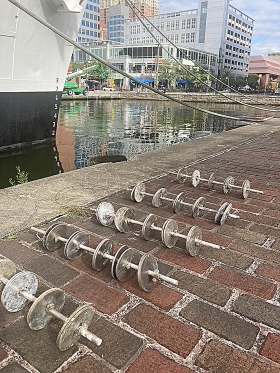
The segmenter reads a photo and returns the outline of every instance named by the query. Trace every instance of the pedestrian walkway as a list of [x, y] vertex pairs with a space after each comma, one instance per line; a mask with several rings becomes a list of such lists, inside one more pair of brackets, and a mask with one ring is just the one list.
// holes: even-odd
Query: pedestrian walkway
[[[170, 372], [175, 373], [279, 373], [280, 369], [280, 212], [279, 119], [262, 124], [252, 125], [150, 153], [143, 154], [128, 162], [111, 165], [100, 165], [34, 182], [0, 191], [2, 221], [0, 249], [0, 257], [7, 258], [16, 264], [18, 271], [26, 270], [35, 273], [40, 283], [36, 297], [49, 288], [60, 288], [66, 293], [66, 300], [61, 313], [69, 316], [79, 305], [88, 304], [95, 312], [88, 330], [103, 339], [100, 347], [82, 337], [74, 346], [63, 352], [57, 348], [56, 339], [63, 322], [54, 319], [42, 330], [34, 331], [27, 326], [26, 317], [30, 305], [15, 313], [7, 312], [0, 304], [0, 373], [21, 373], [28, 372], [53, 373], [57, 372], [140, 373]], [[102, 271], [92, 270], [92, 254], [84, 252], [80, 258], [72, 261], [65, 258], [64, 243], [56, 250], [47, 252], [38, 236], [29, 229], [33, 224], [44, 230], [55, 223], [66, 224], [66, 237], [79, 230], [91, 234], [88, 245], [94, 248], [106, 237], [113, 242], [113, 256], [123, 244], [136, 249], [140, 253], [134, 259], [136, 264], [142, 255], [150, 254], [156, 258], [161, 273], [178, 281], [178, 286], [161, 281], [149, 292], [140, 289], [136, 275], [123, 283], [111, 277], [116, 274], [116, 266], [111, 269], [110, 260]], [[222, 247], [216, 248], [202, 244], [196, 257], [186, 251], [186, 240], [179, 237], [174, 247], [167, 248], [162, 241], [161, 232], [154, 230], [150, 241], [142, 237], [142, 225], [132, 223], [128, 233], [120, 233], [113, 223], [105, 228], [99, 223], [94, 212], [101, 201], [111, 202], [116, 212], [123, 205], [134, 210], [135, 220], [143, 222], [149, 213], [157, 215], [157, 226], [162, 228], [167, 219], [176, 220], [180, 234], [187, 236], [194, 225], [201, 229], [202, 240]], [[152, 197], [145, 195], [143, 201], [138, 203], [131, 200], [131, 191], [126, 189], [141, 181], [145, 181], [146, 192], [153, 194], [160, 188], [166, 188], [171, 200], [181, 192], [185, 193], [187, 203], [191, 205], [202, 195], [205, 199], [205, 207], [216, 210], [225, 202], [232, 203], [231, 213], [240, 218], [228, 217], [223, 225], [214, 222], [215, 213], [208, 211], [195, 218], [191, 216], [191, 208], [187, 206], [177, 214], [173, 212], [171, 201], [164, 201], [161, 207], [156, 208], [151, 205]], [[207, 182], [201, 180], [194, 189], [189, 178], [180, 184], [172, 171], [187, 166], [183, 173], [190, 175], [196, 170], [200, 171], [201, 178], [208, 179], [211, 173], [215, 173], [215, 181], [222, 181], [230, 174], [239, 186], [248, 178], [252, 189], [263, 191], [263, 194], [250, 191], [247, 199], [242, 198], [241, 189], [232, 189], [225, 195], [220, 184], [215, 184], [210, 192]]]

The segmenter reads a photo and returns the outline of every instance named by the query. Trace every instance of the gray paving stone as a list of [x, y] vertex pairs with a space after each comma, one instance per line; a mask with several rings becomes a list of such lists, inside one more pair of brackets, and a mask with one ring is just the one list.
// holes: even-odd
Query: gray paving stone
[[1, 331], [1, 339], [26, 360], [30, 364], [34, 366], [41, 373], [52, 373], [78, 349], [75, 346], [65, 352], [61, 352], [57, 347], [55, 342], [59, 329], [58, 325], [52, 321], [46, 328], [38, 331], [34, 331], [29, 328], [24, 318], [23, 317]]
[[279, 306], [274, 305], [258, 298], [245, 294], [239, 296], [239, 297], [235, 302], [232, 310], [239, 314], [244, 316], [249, 319], [262, 323], [271, 327], [278, 330], [280, 329], [280, 310]]
[[231, 289], [223, 285], [219, 284], [214, 281], [196, 276], [190, 274], [185, 272], [177, 271], [171, 276], [179, 281], [178, 287], [202, 298], [218, 305], [224, 306], [229, 299], [231, 295]]
[[25, 265], [26, 269], [39, 275], [47, 281], [52, 284], [56, 287], [61, 287], [67, 283], [73, 280], [79, 276], [79, 272], [71, 267], [65, 265], [57, 260], [53, 259], [46, 255], [42, 255], [30, 261]]
[[98, 361], [95, 357], [91, 356], [85, 356], [80, 359], [76, 362], [70, 365], [65, 371], [65, 372], [70, 373], [110, 373], [113, 372], [100, 361]]
[[259, 332], [259, 328], [245, 321], [230, 314], [220, 310], [210, 305], [197, 300], [193, 300], [186, 307], [181, 310], [180, 315], [186, 319], [232, 342], [246, 349], [250, 349], [253, 345]]
[[40, 254], [28, 247], [27, 247], [20, 243], [16, 240], [12, 240], [10, 241], [4, 241], [0, 242], [0, 254], [1, 254], [12, 261], [16, 264], [19, 265], [23, 265], [27, 263], [31, 260], [40, 256]]
[[248, 268], [253, 262], [253, 259], [239, 253], [227, 250], [221, 250], [213, 249], [209, 247], [201, 247], [200, 251], [200, 255], [207, 258], [214, 259], [224, 264], [232, 267], [239, 268], [244, 270]]
[[103, 342], [99, 347], [90, 342], [85, 339], [84, 338], [82, 343], [86, 345], [96, 354], [100, 356], [108, 362], [114, 366], [119, 369], [130, 360], [133, 355], [137, 352], [142, 345], [142, 340], [138, 337], [119, 327], [102, 318], [99, 318], [94, 322], [90, 324], [89, 330], [101, 338]]
[[1, 303], [0, 306], [0, 337], [1, 335], [1, 328], [5, 327], [15, 320], [22, 316], [24, 313], [24, 311], [20, 311], [15, 313], [13, 313], [6, 311], [3, 307]]

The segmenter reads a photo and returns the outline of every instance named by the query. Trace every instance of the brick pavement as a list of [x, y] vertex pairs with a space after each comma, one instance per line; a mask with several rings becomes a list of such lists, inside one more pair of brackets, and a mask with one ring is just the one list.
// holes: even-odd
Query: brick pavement
[[30, 331], [25, 319], [29, 307], [17, 313], [10, 314], [0, 306], [0, 373], [38, 372], [45, 373], [63, 372], [136, 373], [140, 372], [209, 373], [280, 373], [280, 224], [279, 219], [280, 191], [279, 187], [280, 173], [279, 153], [280, 133], [276, 132], [241, 144], [214, 157], [195, 162], [186, 169], [189, 174], [197, 168], [206, 179], [214, 171], [218, 180], [222, 180], [229, 174], [233, 175], [238, 186], [246, 177], [250, 180], [252, 188], [263, 190], [264, 194], [251, 193], [245, 201], [237, 190], [224, 195], [219, 185], [209, 192], [206, 183], [200, 183], [197, 188], [191, 187], [189, 180], [182, 184], [177, 183], [173, 174], [164, 175], [146, 182], [146, 190], [152, 193], [162, 186], [166, 187], [172, 198], [181, 191], [186, 192], [186, 200], [192, 203], [200, 196], [206, 197], [206, 205], [214, 209], [226, 201], [233, 203], [233, 212], [239, 215], [240, 219], [228, 219], [223, 226], [214, 224], [212, 212], [194, 219], [190, 215], [190, 210], [186, 208], [184, 213], [174, 214], [170, 202], [157, 209], [151, 206], [151, 198], [146, 196], [140, 204], [130, 201], [130, 194], [126, 189], [103, 199], [112, 202], [116, 209], [124, 205], [134, 208], [137, 219], [143, 221], [148, 212], [159, 216], [158, 225], [162, 225], [167, 218], [173, 218], [178, 222], [180, 231], [187, 234], [192, 225], [201, 227], [203, 240], [222, 245], [222, 249], [213, 249], [203, 245], [197, 257], [192, 257], [185, 251], [183, 239], [179, 239], [175, 248], [167, 249], [158, 239], [146, 241], [142, 238], [139, 225], [127, 234], [117, 232], [113, 225], [105, 228], [98, 223], [94, 214], [87, 209], [84, 217], [59, 216], [41, 225], [45, 229], [55, 221], [67, 224], [69, 234], [81, 228], [94, 234], [90, 244], [94, 247], [105, 236], [114, 242], [114, 253], [123, 244], [134, 247], [142, 253], [151, 253], [158, 260], [161, 273], [168, 274], [179, 281], [178, 287], [161, 282], [149, 294], [139, 288], [136, 276], [121, 284], [111, 277], [110, 266], [99, 273], [91, 269], [91, 254], [85, 253], [77, 260], [70, 261], [65, 258], [63, 247], [53, 252], [46, 251], [37, 236], [28, 230], [22, 231], [15, 240], [0, 242], [0, 255], [13, 261], [19, 270], [29, 270], [37, 275], [40, 285], [37, 295], [51, 287], [58, 287], [64, 290], [67, 299], [62, 312], [67, 316], [80, 304], [89, 303], [96, 312], [88, 329], [103, 339], [103, 343], [99, 347], [81, 337], [78, 344], [63, 353], [54, 344], [62, 322], [57, 320], [51, 322], [41, 331]]

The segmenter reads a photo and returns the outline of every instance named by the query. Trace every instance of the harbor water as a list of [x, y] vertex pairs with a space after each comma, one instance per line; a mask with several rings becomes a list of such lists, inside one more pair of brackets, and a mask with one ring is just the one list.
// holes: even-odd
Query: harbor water
[[[14, 153], [0, 154], [0, 169], [1, 173], [0, 188], [9, 187], [18, 174], [17, 167], [22, 171], [27, 172], [29, 181], [89, 166], [103, 162], [113, 162], [129, 160], [137, 154], [151, 151], [187, 141], [193, 141], [198, 138], [233, 129], [246, 123], [216, 116], [191, 109], [183, 105], [167, 101], [153, 101], [147, 100], [143, 101], [113, 100], [83, 100], [79, 101], [63, 101], [60, 108], [56, 139], [56, 145], [48, 145], [21, 150]], [[237, 105], [209, 105], [200, 103], [204, 109], [217, 112], [231, 116], [259, 115], [256, 109], [251, 109]]]

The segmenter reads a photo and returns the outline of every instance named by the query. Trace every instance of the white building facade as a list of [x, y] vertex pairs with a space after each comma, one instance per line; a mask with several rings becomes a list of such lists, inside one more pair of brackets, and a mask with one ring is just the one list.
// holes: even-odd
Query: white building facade
[[[185, 11], [163, 14], [147, 18], [155, 26], [153, 27], [144, 19], [145, 26], [139, 21], [127, 20], [125, 26], [126, 44], [135, 45], [144, 45], [148, 43], [155, 43], [155, 40], [149, 32], [147, 28], [153, 33], [160, 43], [168, 42], [166, 38], [179, 47], [190, 48], [215, 54], [219, 56], [217, 71], [219, 75], [226, 70], [235, 75], [248, 75], [248, 70], [252, 37], [254, 24], [254, 20], [237, 9], [230, 5], [230, 0], [198, 0], [198, 8]], [[156, 27], [163, 35], [157, 32]]]
[[87, 0], [87, 2], [81, 23], [78, 34], [77, 42], [82, 43], [88, 43], [93, 42], [99, 40], [100, 36], [99, 27], [99, 18], [100, 20], [99, 12], [100, 14], [99, 5], [99, 0]]

